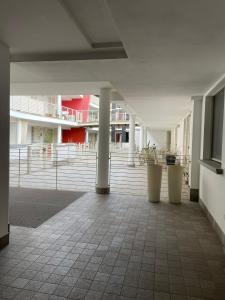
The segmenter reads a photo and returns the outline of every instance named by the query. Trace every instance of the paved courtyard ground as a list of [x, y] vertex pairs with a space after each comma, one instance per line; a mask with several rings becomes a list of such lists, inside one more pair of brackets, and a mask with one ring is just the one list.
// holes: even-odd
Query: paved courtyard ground
[[152, 204], [147, 202], [145, 197], [137, 196], [113, 194], [107, 195], [97, 195], [93, 193], [87, 193], [36, 229], [11, 226], [10, 245], [0, 252], [0, 299], [88, 299], [92, 300], [99, 299], [109, 300], [114, 299], [126, 300], [131, 299], [178, 300], [225, 299], [225, 259], [220, 242], [198, 204], [185, 202], [181, 205], [171, 205], [167, 203]]

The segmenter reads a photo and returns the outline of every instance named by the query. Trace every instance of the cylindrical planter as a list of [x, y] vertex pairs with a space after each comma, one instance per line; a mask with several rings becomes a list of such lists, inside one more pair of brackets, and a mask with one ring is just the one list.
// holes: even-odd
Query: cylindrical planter
[[151, 202], [159, 202], [160, 200], [161, 183], [162, 175], [162, 166], [157, 164], [147, 164], [147, 177], [148, 195], [148, 200]]
[[183, 167], [179, 165], [168, 165], [168, 192], [169, 202], [172, 203], [176, 204], [181, 203], [182, 187], [183, 171]]

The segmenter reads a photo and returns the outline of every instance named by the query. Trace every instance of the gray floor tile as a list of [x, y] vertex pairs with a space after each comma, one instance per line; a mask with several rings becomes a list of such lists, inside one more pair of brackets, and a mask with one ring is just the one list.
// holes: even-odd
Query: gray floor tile
[[11, 226], [10, 245], [0, 252], [0, 299], [50, 299], [54, 300], [75, 299], [89, 299], [126, 300], [130, 299], [181, 300], [193, 300], [206, 299], [221, 300], [225, 299], [225, 290], [224, 286], [225, 278], [224, 270], [225, 266], [225, 257], [218, 239], [197, 203], [186, 202], [178, 206], [173, 206], [163, 202], [156, 205], [151, 204], [142, 197], [110, 194], [100, 196], [93, 193], [88, 193], [36, 229]]

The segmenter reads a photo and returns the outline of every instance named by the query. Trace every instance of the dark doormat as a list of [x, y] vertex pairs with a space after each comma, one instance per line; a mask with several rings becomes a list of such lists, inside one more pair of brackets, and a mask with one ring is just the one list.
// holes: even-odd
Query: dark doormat
[[37, 228], [37, 227], [60, 211], [86, 193], [82, 192], [64, 191], [41, 189], [17, 188], [10, 188], [9, 197], [9, 222], [11, 225], [29, 227]]

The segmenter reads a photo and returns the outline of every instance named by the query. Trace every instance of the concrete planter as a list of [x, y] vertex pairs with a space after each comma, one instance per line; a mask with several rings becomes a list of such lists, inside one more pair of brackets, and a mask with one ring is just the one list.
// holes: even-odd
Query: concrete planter
[[148, 200], [155, 203], [160, 201], [161, 184], [162, 174], [162, 166], [157, 164], [147, 164], [147, 176], [148, 194]]
[[183, 167], [179, 165], [169, 165], [168, 168], [168, 192], [169, 202], [172, 203], [177, 204], [181, 203], [182, 187], [183, 171]]

